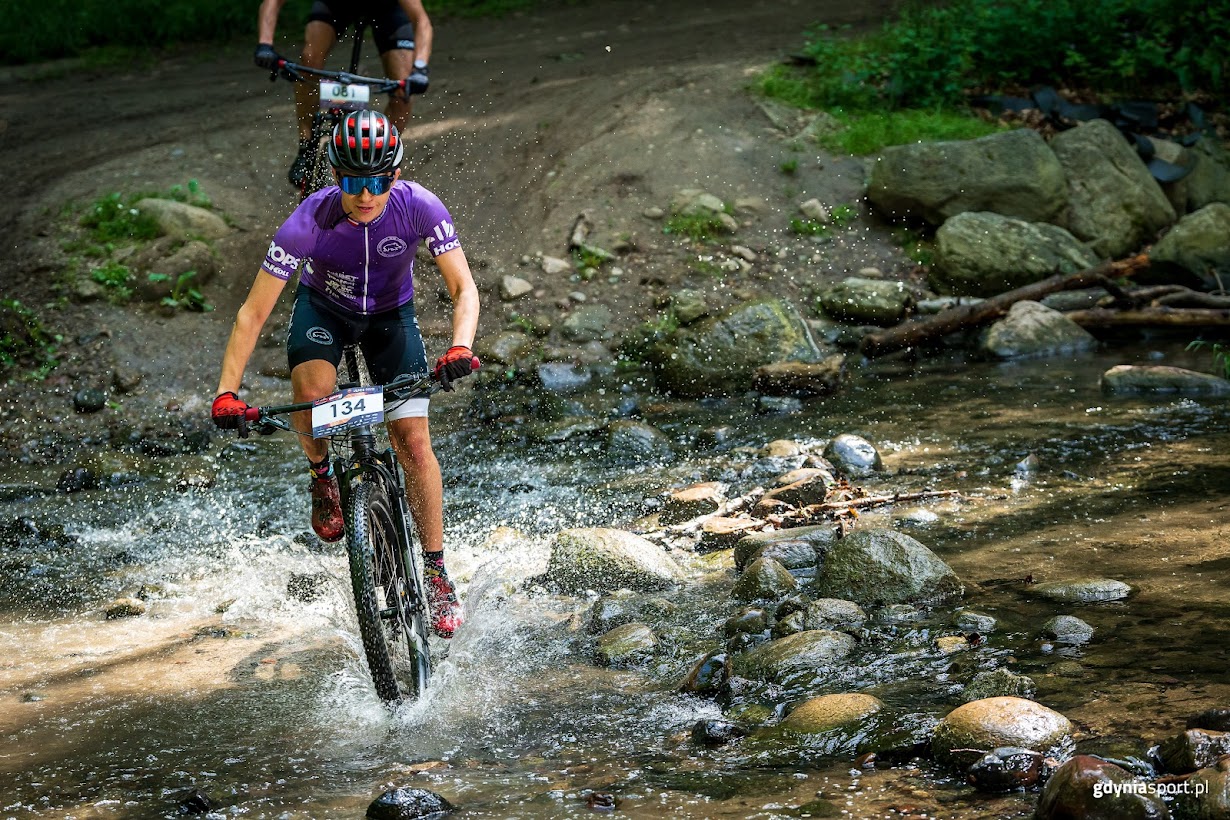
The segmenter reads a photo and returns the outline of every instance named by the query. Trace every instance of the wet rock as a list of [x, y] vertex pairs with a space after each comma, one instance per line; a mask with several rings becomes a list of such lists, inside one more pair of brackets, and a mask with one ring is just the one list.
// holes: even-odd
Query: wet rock
[[400, 787], [386, 791], [368, 806], [365, 817], [371, 820], [410, 820], [414, 818], [427, 818], [438, 817], [453, 811], [454, 807], [450, 802], [438, 794], [428, 790], [417, 788]]
[[725, 652], [715, 649], [707, 654], [693, 666], [680, 686], [680, 692], [706, 697], [717, 697], [728, 691], [731, 674], [730, 656]]
[[875, 613], [875, 621], [880, 624], [887, 625], [900, 625], [920, 621], [926, 614], [916, 606], [909, 604], [892, 604], [882, 608]]
[[1134, 774], [1151, 779], [1158, 774], [1152, 763], [1154, 748], [1151, 743], [1139, 737], [1108, 735], [1088, 738], [1077, 742], [1074, 754], [1083, 754], [1099, 758], [1115, 764]]
[[1014, 673], [1006, 668], [1001, 667], [993, 670], [986, 670], [978, 672], [962, 694], [962, 700], [967, 703], [990, 698], [1009, 697], [1033, 699], [1036, 693], [1036, 684], [1032, 679], [1026, 676]]
[[691, 729], [691, 739], [697, 744], [707, 746], [715, 746], [724, 745], [747, 735], [746, 730], [737, 724], [729, 721], [710, 719], [703, 719], [696, 722]]
[[660, 547], [632, 533], [608, 528], [576, 528], [560, 532], [552, 542], [551, 553], [543, 580], [566, 592], [577, 593], [589, 590], [604, 592], [625, 588], [637, 591], [651, 591], [664, 588], [683, 579], [683, 571]]
[[729, 637], [740, 633], [761, 634], [769, 629], [771, 621], [769, 615], [763, 607], [744, 607], [724, 623], [723, 628], [724, 634]]
[[603, 596], [592, 606], [588, 627], [592, 634], [601, 634], [623, 625], [636, 622], [653, 623], [667, 621], [678, 608], [673, 602], [661, 597], [634, 593], [630, 590], [622, 589]]
[[1221, 201], [1208, 205], [1184, 217], [1155, 244], [1150, 253], [1151, 265], [1164, 268], [1179, 268], [1202, 279], [1212, 288], [1216, 283], [1208, 272], [1230, 270], [1230, 250], [1224, 240], [1230, 230], [1230, 206]]
[[1058, 767], [1049, 779], [1040, 797], [1035, 816], [1039, 820], [1067, 820], [1072, 817], [1087, 820], [1164, 820], [1170, 816], [1165, 803], [1158, 795], [1140, 789], [1117, 791], [1114, 786], [1144, 785], [1125, 770], [1111, 763], [1089, 756], [1077, 755]]
[[904, 319], [913, 302], [912, 295], [903, 282], [849, 277], [822, 290], [818, 297], [819, 306], [826, 315], [836, 320], [853, 324], [886, 327], [897, 324]]
[[1065, 716], [1033, 701], [1014, 697], [994, 697], [965, 703], [944, 717], [936, 728], [932, 742], [932, 750], [938, 761], [966, 769], [979, 755], [968, 750], [985, 750], [1005, 746], [1021, 747], [1046, 753], [1068, 744], [1074, 727]]
[[747, 566], [732, 590], [732, 596], [738, 600], [747, 601], [765, 600], [775, 601], [797, 590], [798, 583], [786, 568], [780, 563], [772, 558], [761, 557], [757, 559]]
[[328, 586], [330, 578], [328, 573], [319, 572], [315, 573], [291, 573], [287, 585], [287, 592], [290, 597], [305, 603], [309, 603], [321, 598]]
[[199, 237], [206, 239], [218, 239], [230, 233], [231, 229], [221, 217], [211, 211], [179, 201], [154, 198], [146, 198], [138, 201], [134, 207], [153, 218], [164, 235], [187, 239]]
[[117, 366], [112, 372], [111, 385], [119, 394], [130, 395], [136, 391], [144, 377], [143, 373], [132, 368]]
[[1015, 747], [1001, 747], [988, 752], [967, 769], [967, 781], [980, 791], [998, 793], [1031, 788], [1039, 784], [1044, 775], [1044, 756], [1036, 751]]
[[798, 734], [818, 734], [862, 724], [865, 720], [883, 709], [884, 704], [878, 699], [870, 695], [859, 693], [822, 695], [805, 701], [790, 712], [780, 725], [786, 732]]
[[752, 374], [752, 388], [767, 396], [809, 397], [829, 395], [839, 389], [846, 373], [846, 359], [843, 354], [829, 356], [818, 363], [786, 362], [775, 362], [758, 367]]
[[762, 497], [762, 502], [781, 502], [796, 507], [824, 502], [829, 491], [836, 483], [836, 478], [825, 470], [814, 468], [792, 471], [799, 477], [791, 483], [771, 489]]
[[586, 799], [587, 808], [595, 812], [612, 812], [616, 810], [617, 806], [617, 800], [613, 794], [600, 792], [591, 792]]
[[874, 446], [864, 438], [851, 434], [840, 434], [831, 440], [826, 447], [823, 456], [844, 474], [851, 477], [866, 477], [881, 470], [883, 466], [880, 454]]
[[805, 630], [805, 617], [803, 611], [795, 611], [779, 618], [772, 628], [771, 634], [773, 638], [782, 638]]
[[761, 395], [756, 398], [756, 413], [767, 415], [775, 414], [784, 415], [795, 414], [801, 412], [803, 406], [801, 401], [797, 398], [789, 396], [781, 396]]
[[660, 431], [650, 425], [641, 422], [629, 420], [617, 420], [608, 425], [606, 433], [606, 445], [608, 453], [619, 460], [640, 462], [647, 459], [662, 460], [671, 458], [674, 453], [670, 440]]
[[130, 617], [136, 617], [145, 613], [147, 608], [145, 603], [137, 598], [128, 597], [117, 599], [107, 606], [105, 610], [105, 616], [107, 620], [112, 620]]
[[851, 636], [828, 630], [809, 630], [768, 642], [732, 659], [733, 670], [739, 676], [753, 679], [779, 681], [787, 677], [802, 673], [822, 673], [853, 651], [856, 642]]
[[866, 612], [854, 602], [835, 598], [823, 598], [812, 601], [807, 605], [804, 616], [805, 630], [823, 629], [846, 630], [857, 629], [865, 625], [867, 618]]
[[56, 491], [63, 494], [75, 493], [99, 487], [99, 478], [89, 467], [75, 467], [64, 471], [57, 480]]
[[177, 812], [182, 815], [206, 814], [214, 810], [214, 804], [207, 794], [196, 789], [190, 789], [177, 795]]
[[971, 648], [971, 644], [965, 636], [960, 635], [958, 636], [941, 636], [936, 639], [935, 644], [937, 651], [942, 655], [949, 655], [965, 651]]
[[1226, 732], [1230, 732], [1230, 708], [1215, 707], [1188, 718], [1185, 728], [1190, 729], [1201, 729]]
[[1014, 303], [1006, 316], [993, 324], [983, 333], [980, 344], [982, 352], [1001, 359], [1012, 359], [1048, 356], [1090, 350], [1096, 347], [1098, 341], [1090, 333], [1063, 314], [1031, 300]]
[[536, 369], [537, 378], [544, 390], [553, 393], [570, 393], [578, 391], [591, 381], [592, 375], [588, 368], [578, 366], [570, 362], [545, 362], [538, 365]]
[[611, 667], [628, 667], [637, 665], [651, 658], [657, 649], [658, 640], [652, 629], [647, 625], [639, 623], [629, 623], [615, 628], [604, 634], [598, 639], [595, 651], [595, 658], [600, 665]]
[[704, 552], [731, 548], [747, 534], [763, 526], [764, 522], [758, 519], [722, 517], [718, 516], [706, 520], [700, 527], [701, 539], [697, 549]]
[[936, 715], [924, 712], [902, 714], [874, 722], [868, 729], [865, 739], [859, 744], [858, 752], [874, 752], [878, 761], [893, 765], [929, 755], [932, 735], [940, 720]]
[[804, 454], [804, 448], [798, 443], [788, 439], [777, 439], [771, 441], [762, 448], [758, 454], [764, 457], [780, 459], [783, 458], [792, 458]]
[[705, 482], [692, 485], [669, 493], [659, 514], [659, 523], [666, 525], [681, 523], [702, 515], [716, 513], [725, 498], [725, 485], [719, 482]]
[[1082, 620], [1073, 616], [1062, 615], [1053, 617], [1046, 622], [1042, 629], [1042, 636], [1061, 644], [1074, 645], [1081, 645], [1087, 643], [1092, 639], [1094, 628]]
[[[761, 555], [768, 555], [776, 559], [789, 569], [796, 559], [803, 562], [796, 567], [815, 566], [817, 561], [837, 539], [835, 528], [828, 526], [808, 526], [770, 532], [759, 532], [746, 535], [735, 544], [733, 558], [736, 569], [740, 571]], [[806, 553], [801, 550], [800, 544], [806, 544], [812, 551], [811, 561], [806, 560]], [[783, 560], [788, 555], [796, 558]]]
[[673, 294], [670, 299], [670, 305], [675, 317], [681, 325], [689, 325], [709, 315], [709, 309], [704, 294], [698, 291], [690, 289], [682, 289]]
[[959, 612], [956, 618], [956, 626], [964, 632], [976, 632], [984, 635], [994, 631], [998, 621], [992, 616], [969, 610]]
[[22, 694], [21, 699], [22, 703], [30, 703], [41, 702], [47, 699], [45, 695], [36, 691], [27, 691]]
[[1230, 394], [1230, 380], [1209, 374], [1176, 367], [1153, 365], [1118, 365], [1104, 372], [1100, 380], [1101, 391], [1110, 394], [1165, 394], [1215, 396]]
[[76, 391], [73, 396], [73, 404], [76, 412], [82, 414], [90, 414], [100, 411], [106, 407], [107, 395], [105, 391], [95, 388], [83, 388]]
[[1230, 817], [1230, 758], [1223, 758], [1212, 765], [1201, 769], [1190, 776], [1181, 790], [1176, 790], [1173, 806], [1174, 818], [1190, 818], [1194, 820], [1225, 820]]
[[213, 487], [216, 481], [216, 473], [211, 469], [200, 467], [190, 467], [181, 471], [175, 482], [175, 489], [179, 492], [186, 492], [193, 489], [207, 489]]
[[1132, 588], [1124, 582], [1112, 579], [1099, 579], [1095, 578], [1069, 581], [1049, 582], [1025, 587], [1025, 592], [1053, 601], [1064, 603], [1091, 603], [1121, 600], [1131, 595]]
[[610, 337], [613, 316], [611, 310], [604, 305], [595, 304], [576, 308], [562, 323], [560, 330], [562, 336], [570, 342], [588, 342]]
[[836, 542], [828, 551], [816, 580], [816, 591], [821, 596], [850, 600], [864, 606], [904, 603], [927, 604], [941, 603], [960, 597], [964, 592], [964, 586], [953, 570], [924, 545], [907, 535], [889, 529], [860, 529]]
[[[797, 579], [806, 579], [813, 578], [817, 572], [818, 557], [812, 544], [805, 540], [772, 539], [749, 542], [758, 545], [748, 558], [744, 566], [762, 558], [770, 558], [781, 564]], [[736, 549], [747, 541], [747, 535], [736, 542]]]
[[1166, 740], [1159, 746], [1158, 755], [1165, 771], [1175, 774], [1186, 774], [1213, 764], [1221, 756], [1230, 754], [1230, 733], [1199, 729], [1187, 729], [1182, 733]]

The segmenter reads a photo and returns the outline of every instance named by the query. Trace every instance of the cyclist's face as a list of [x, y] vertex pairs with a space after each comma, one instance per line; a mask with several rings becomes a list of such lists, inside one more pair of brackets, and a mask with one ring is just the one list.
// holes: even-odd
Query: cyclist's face
[[[352, 220], [359, 223], [367, 223], [379, 217], [383, 211], [391, 194], [391, 188], [382, 194], [374, 196], [369, 189], [365, 187], [357, 194], [349, 194], [343, 189], [341, 193], [343, 209]], [[400, 169], [396, 169], [392, 175], [392, 180], [400, 178]], [[334, 171], [335, 175], [340, 179], [341, 175]]]

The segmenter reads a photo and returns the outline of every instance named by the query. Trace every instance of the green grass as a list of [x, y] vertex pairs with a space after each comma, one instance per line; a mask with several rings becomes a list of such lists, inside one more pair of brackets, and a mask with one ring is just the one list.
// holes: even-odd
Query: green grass
[[1216, 342], [1210, 342], [1203, 340], [1194, 340], [1188, 344], [1186, 350], [1195, 350], [1207, 347], [1210, 349], [1215, 367], [1220, 370], [1223, 378], [1230, 379], [1230, 345], [1226, 345]]
[[797, 159], [792, 158], [781, 163], [779, 166], [780, 171], [784, 174], [789, 175], [793, 175], [798, 171], [799, 164]]
[[835, 117], [847, 125], [843, 130], [821, 137], [820, 144], [829, 151], [858, 156], [873, 154], [888, 146], [937, 141], [975, 139], [1003, 130], [1002, 126], [990, 123], [964, 112], [939, 109], [925, 111], [906, 109], [886, 112], [871, 112], [854, 115], [835, 111]]
[[0, 301], [0, 372], [9, 373], [24, 371], [32, 378], [42, 380], [58, 363], [55, 355], [62, 336], [47, 331], [36, 314], [17, 300], [5, 299]]
[[827, 237], [831, 235], [831, 231], [829, 227], [815, 220], [795, 217], [790, 220], [789, 227], [792, 233], [803, 236], [822, 237]]
[[707, 241], [719, 234], [726, 233], [727, 229], [718, 214], [707, 212], [698, 212], [685, 214], [675, 214], [668, 217], [663, 228], [663, 233], [670, 235], [680, 235], [696, 241]]
[[160, 232], [157, 224], [151, 216], [141, 212], [132, 205], [138, 199], [132, 196], [126, 197], [118, 192], [112, 192], [94, 201], [79, 221], [80, 226], [89, 229], [89, 238], [99, 245], [118, 242], [128, 243], [156, 238]]

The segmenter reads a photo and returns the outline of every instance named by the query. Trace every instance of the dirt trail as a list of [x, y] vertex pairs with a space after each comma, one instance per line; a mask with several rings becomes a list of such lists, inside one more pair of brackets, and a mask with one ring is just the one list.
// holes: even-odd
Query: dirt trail
[[[861, 188], [861, 162], [791, 152], [744, 89], [753, 73], [800, 45], [803, 30], [814, 22], [877, 26], [897, 3], [887, 0], [866, 3], [719, 0], [702, 3], [647, 4], [622, 1], [555, 8], [496, 21], [438, 20], [432, 90], [416, 106], [406, 173], [439, 193], [453, 212], [485, 299], [481, 334], [499, 331], [512, 308], [498, 302], [500, 276], [516, 272], [535, 284], [534, 304], [518, 303], [523, 312], [540, 307], [558, 319], [578, 285], [517, 262], [535, 251], [565, 257], [567, 231], [582, 208], [592, 212], [597, 244], [628, 244], [624, 282], [613, 286], [600, 277], [582, 287], [590, 300], [610, 305], [625, 327], [645, 319], [660, 296], [688, 283], [712, 290], [719, 300], [766, 290], [798, 291], [792, 266], [815, 248], [786, 251], [788, 220], [801, 200], [814, 195], [831, 203], [855, 201]], [[165, 318], [147, 309], [94, 304], [38, 308], [50, 325], [73, 337], [106, 329], [113, 361], [144, 370], [149, 398], [180, 401], [188, 411], [211, 392], [231, 316], [247, 291], [269, 236], [296, 203], [284, 181], [294, 142], [290, 85], [269, 82], [251, 65], [249, 43], [220, 48], [185, 50], [133, 71], [84, 76], [35, 67], [7, 71], [11, 92], [0, 97], [0, 173], [19, 206], [0, 213], [0, 293], [43, 307], [54, 298], [48, 287], [67, 262], [55, 225], [67, 204], [86, 202], [112, 191], [162, 189], [194, 179], [239, 229], [218, 244], [225, 268], [205, 292], [216, 312]], [[728, 201], [749, 196], [764, 203], [733, 240], [765, 254], [751, 276], [704, 277], [687, 265], [696, 252], [640, 214], [648, 206], [664, 207], [681, 187], [703, 187]], [[898, 273], [909, 265], [873, 227], [834, 245], [808, 276], [837, 278], [870, 263]], [[424, 298], [418, 306], [428, 334], [442, 330], [446, 310]], [[778, 168], [788, 158], [799, 159], [799, 172], [787, 178]], [[285, 53], [297, 54], [297, 41], [277, 43]], [[261, 353], [272, 363], [280, 355], [273, 344]]]

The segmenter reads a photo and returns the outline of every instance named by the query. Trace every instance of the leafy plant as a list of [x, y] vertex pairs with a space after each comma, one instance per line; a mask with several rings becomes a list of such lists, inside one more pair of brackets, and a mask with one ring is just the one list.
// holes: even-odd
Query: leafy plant
[[42, 380], [58, 363], [55, 354], [62, 337], [47, 331], [35, 313], [15, 299], [2, 299], [0, 303], [0, 371], [8, 371], [19, 368], [30, 368], [30, 377]]
[[839, 226], [845, 226], [854, 220], [858, 214], [856, 209], [850, 205], [840, 204], [833, 207], [830, 211], [830, 217], [833, 223]]
[[829, 227], [815, 220], [795, 217], [790, 220], [789, 227], [792, 233], [803, 236], [813, 236], [826, 237], [830, 235], [831, 231]]
[[592, 269], [597, 270], [612, 259], [611, 255], [603, 250], [585, 245], [581, 245], [573, 250], [572, 255], [574, 263], [578, 270]]
[[933, 264], [934, 259], [933, 244], [930, 240], [924, 237], [917, 231], [903, 227], [898, 227], [892, 231], [892, 238], [903, 250], [908, 258], [920, 265], [927, 267]]
[[791, 158], [781, 163], [779, 167], [782, 173], [788, 175], [792, 175], [797, 172], [799, 163], [797, 159]]
[[693, 213], [675, 214], [667, 219], [663, 229], [664, 234], [678, 234], [697, 241], [707, 241], [716, 235], [727, 231], [726, 227], [718, 214], [707, 211], [698, 211]]
[[1216, 342], [1210, 342], [1203, 340], [1194, 340], [1187, 345], [1187, 350], [1197, 350], [1207, 347], [1211, 350], [1215, 366], [1220, 369], [1223, 378], [1230, 379], [1230, 345], [1226, 345]]
[[93, 270], [90, 275], [92, 280], [100, 284], [107, 290], [109, 298], [117, 302], [126, 302], [131, 298], [132, 292], [131, 286], [132, 280], [132, 274], [129, 268], [117, 262], [109, 260]]
[[172, 186], [168, 192], [168, 198], [199, 207], [206, 208], [212, 208], [212, 200], [202, 191], [198, 181], [190, 178], [186, 186], [177, 184]]
[[137, 209], [118, 192], [112, 192], [93, 202], [80, 220], [80, 224], [90, 230], [90, 238], [100, 245], [117, 242], [128, 242], [153, 239], [159, 235], [158, 225], [151, 216]]
[[[176, 277], [171, 294], [161, 299], [160, 304], [168, 307], [196, 312], [208, 312], [213, 310], [213, 306], [206, 302], [202, 292], [192, 284], [197, 275], [195, 271], [188, 271]], [[147, 278], [152, 283], [168, 282], [171, 277], [166, 274], [150, 273]]]

